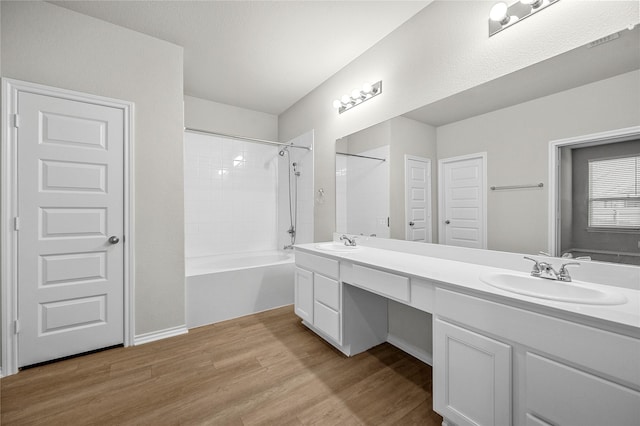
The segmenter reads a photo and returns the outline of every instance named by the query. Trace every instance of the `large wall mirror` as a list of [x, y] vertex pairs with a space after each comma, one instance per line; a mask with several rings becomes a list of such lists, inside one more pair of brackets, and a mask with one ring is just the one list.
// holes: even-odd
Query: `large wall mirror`
[[[575, 169], [584, 169], [594, 161], [625, 157], [630, 181], [612, 184], [624, 187], [624, 200], [610, 200], [609, 206], [624, 204], [625, 208], [605, 210], [617, 218], [630, 216], [618, 230], [605, 226], [591, 227], [566, 213], [558, 220], [557, 235], [575, 235], [580, 245], [586, 245], [584, 234], [596, 235], [591, 247], [570, 247], [576, 241], [556, 248], [555, 237], [549, 235], [550, 197], [549, 149], [550, 142], [640, 125], [640, 28], [622, 30], [608, 42], [579, 48], [339, 139], [336, 143], [336, 232], [487, 248], [492, 250], [536, 254], [542, 252], [640, 265], [640, 225], [636, 224], [635, 215], [640, 215], [640, 143], [634, 138], [598, 144], [598, 149], [585, 150], [588, 159], [578, 151]], [[561, 193], [564, 183], [554, 183], [560, 204], [571, 203], [571, 210], [578, 211], [601, 205], [576, 196], [589, 192], [589, 174], [574, 177], [573, 190]], [[600, 250], [603, 240], [607, 240], [606, 250]], [[558, 175], [574, 173], [568, 169]], [[623, 236], [618, 244], [616, 235]]]

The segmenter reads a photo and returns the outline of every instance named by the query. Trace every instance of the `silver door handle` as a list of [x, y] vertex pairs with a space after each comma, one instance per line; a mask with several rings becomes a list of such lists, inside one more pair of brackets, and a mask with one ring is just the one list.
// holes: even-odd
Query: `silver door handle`
[[119, 239], [117, 236], [111, 236], [108, 240], [109, 243], [114, 244], [118, 244], [120, 240]]
[[446, 224], [448, 224], [446, 225], [450, 224], [450, 220], [446, 220], [445, 223]]
[[415, 224], [413, 221], [410, 221], [409, 224], [409, 226], [413, 227]]

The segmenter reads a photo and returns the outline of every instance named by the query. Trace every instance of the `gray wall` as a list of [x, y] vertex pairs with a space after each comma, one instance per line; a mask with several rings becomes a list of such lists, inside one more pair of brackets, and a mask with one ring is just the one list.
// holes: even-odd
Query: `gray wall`
[[2, 17], [1, 76], [135, 102], [134, 130], [135, 164], [135, 331], [136, 335], [185, 325], [184, 281], [183, 134], [183, 51], [181, 47], [44, 2], [17, 2], [1, 1]]
[[403, 117], [397, 117], [390, 120], [391, 127], [390, 132], [391, 144], [390, 185], [390, 237], [398, 239], [405, 239], [406, 220], [405, 215], [405, 172], [404, 155], [408, 154], [430, 159], [431, 163], [432, 183], [431, 193], [432, 215], [432, 241], [437, 241], [437, 199], [436, 195], [437, 185], [434, 172], [437, 166], [436, 145], [436, 129], [432, 126]]
[[[587, 230], [588, 226], [589, 172], [589, 160], [640, 155], [640, 140], [574, 149], [572, 151], [572, 208], [571, 213], [572, 219], [571, 236], [565, 247], [565, 241], [562, 241], [562, 252], [571, 249], [587, 249], [575, 255], [590, 255], [589, 249], [627, 253], [640, 253], [640, 236], [638, 232], [633, 233], [621, 231], [617, 232], [613, 231], [601, 232]], [[611, 261], [616, 261], [616, 256], [611, 256], [594, 253], [590, 254], [594, 260]], [[640, 257], [623, 256], [622, 263], [640, 264]]]
[[488, 217], [488, 249], [533, 254], [539, 251], [548, 251], [548, 146], [550, 141], [632, 126], [640, 124], [640, 70], [615, 77], [447, 125], [437, 128], [437, 151], [439, 159], [485, 151], [487, 155], [488, 171], [488, 185], [514, 185], [543, 182], [546, 187], [513, 191], [489, 191], [487, 199]]
[[[637, 1], [610, 2], [594, 1], [567, 1], [559, 2], [546, 11], [490, 38], [487, 34], [487, 16], [493, 3], [486, 1], [435, 1], [311, 92], [279, 117], [279, 139], [286, 140], [311, 129], [315, 130], [315, 187], [327, 190], [326, 202], [315, 206], [315, 240], [330, 240], [335, 227], [335, 194], [328, 190], [335, 188], [334, 145], [337, 139], [489, 81], [568, 51], [627, 27], [631, 21], [638, 22], [639, 6]], [[330, 102], [349, 88], [357, 86], [365, 81], [374, 82], [383, 79], [383, 92], [377, 97], [339, 115]]]
[[190, 96], [184, 96], [184, 115], [185, 127], [240, 136], [271, 140], [277, 140], [278, 134], [278, 121], [277, 116], [265, 113], [228, 105]]

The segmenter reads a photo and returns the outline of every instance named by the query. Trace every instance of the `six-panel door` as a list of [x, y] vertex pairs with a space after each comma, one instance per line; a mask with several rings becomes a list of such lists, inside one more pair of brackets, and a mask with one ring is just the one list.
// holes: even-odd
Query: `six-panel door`
[[18, 337], [18, 365], [23, 366], [123, 343], [123, 240], [124, 204], [123, 172], [124, 156], [124, 115], [121, 109], [20, 91], [18, 99], [19, 126], [17, 130], [18, 174], [18, 214], [20, 226], [18, 233], [18, 318], [20, 326]]

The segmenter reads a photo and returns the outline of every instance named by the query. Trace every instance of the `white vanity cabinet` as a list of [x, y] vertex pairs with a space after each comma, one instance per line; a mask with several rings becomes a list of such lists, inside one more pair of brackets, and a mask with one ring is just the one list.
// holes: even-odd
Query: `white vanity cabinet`
[[434, 325], [434, 409], [444, 417], [446, 422], [458, 425], [524, 425], [531, 426], [554, 425], [563, 426], [618, 425], [623, 426], [640, 424], [640, 339], [623, 335], [442, 288], [437, 288]]
[[295, 296], [294, 301], [295, 313], [307, 323], [315, 328], [335, 343], [341, 346], [341, 296], [339, 279], [339, 264], [337, 260], [302, 252], [296, 252]]
[[341, 279], [342, 275], [349, 276], [353, 267], [352, 263], [303, 251], [296, 250], [295, 296], [294, 301], [295, 313], [302, 319], [304, 324], [348, 356], [358, 354], [387, 340], [387, 299], [375, 294], [350, 285], [344, 284]]
[[437, 318], [434, 325], [434, 409], [444, 417], [459, 426], [468, 425], [511, 425], [511, 387], [512, 355], [511, 346], [478, 333]]

